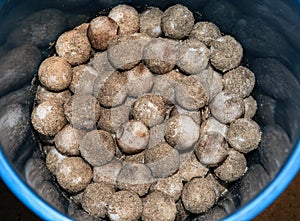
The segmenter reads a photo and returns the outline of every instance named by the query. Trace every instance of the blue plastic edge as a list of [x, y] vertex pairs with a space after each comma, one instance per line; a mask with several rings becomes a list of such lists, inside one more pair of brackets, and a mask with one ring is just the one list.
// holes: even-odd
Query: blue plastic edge
[[37, 215], [44, 220], [51, 221], [70, 221], [73, 219], [68, 218], [63, 214], [52, 207], [37, 195], [18, 175], [13, 168], [9, 163], [2, 149], [0, 147], [0, 176], [3, 181], [20, 201], [25, 205], [32, 211]]
[[224, 219], [222, 221], [246, 221], [250, 220], [254, 218], [264, 210], [284, 191], [300, 170], [300, 138], [297, 144], [284, 165], [273, 181], [259, 194], [252, 200]]
[[[284, 191], [295, 177], [300, 170], [300, 139], [299, 139], [293, 151], [283, 167], [272, 182], [261, 192], [252, 200], [224, 219], [221, 221], [250, 221], [258, 215], [273, 203]], [[296, 0], [298, 1], [298, 9], [300, 9], [300, 0]]]
[[[252, 219], [265, 209], [284, 191], [300, 169], [300, 139], [286, 163], [273, 181], [254, 199], [223, 220], [224, 221], [247, 221]], [[13, 169], [7, 160], [6, 157], [1, 148], [0, 149], [0, 176], [3, 181], [20, 201], [41, 218], [44, 220], [66, 221], [70, 221], [72, 220], [52, 207], [38, 196], [28, 185], [23, 182], [23, 181]]]

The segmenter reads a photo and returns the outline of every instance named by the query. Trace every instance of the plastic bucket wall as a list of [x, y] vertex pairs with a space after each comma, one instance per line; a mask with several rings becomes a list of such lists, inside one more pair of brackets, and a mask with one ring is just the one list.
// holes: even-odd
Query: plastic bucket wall
[[[61, 33], [95, 16], [101, 10], [115, 5], [121, 2], [136, 6], [141, 9], [146, 5], [158, 6], [163, 9], [177, 2], [186, 5], [194, 12], [197, 19], [211, 21], [217, 24], [223, 33], [232, 35], [241, 42], [245, 50], [243, 65], [249, 66], [256, 76], [257, 82], [253, 95], [259, 104], [256, 119], [261, 126], [263, 131], [262, 141], [259, 148], [247, 156], [249, 170], [245, 176], [230, 186], [228, 194], [221, 199], [208, 213], [200, 215], [197, 220], [217, 220], [223, 218], [227, 220], [250, 220], [271, 204], [286, 187], [299, 170], [300, 150], [299, 136], [300, 128], [300, 88], [299, 84], [300, 74], [300, 4], [297, 0], [260, 1], [256, 0], [252, 1], [191, 0], [179, 1], [147, 1], [69, 0], [21, 1], [0, 1], [0, 158], [0, 175], [3, 180], [20, 200], [44, 220], [94, 220], [74, 204], [68, 201], [54, 182], [49, 172], [45, 167], [44, 159], [30, 124], [30, 112], [32, 110], [34, 86], [30, 83], [36, 75], [38, 64], [52, 51], [49, 42], [53, 42]], [[36, 29], [28, 30], [31, 24], [36, 23]], [[191, 221], [197, 217], [190, 217]]]

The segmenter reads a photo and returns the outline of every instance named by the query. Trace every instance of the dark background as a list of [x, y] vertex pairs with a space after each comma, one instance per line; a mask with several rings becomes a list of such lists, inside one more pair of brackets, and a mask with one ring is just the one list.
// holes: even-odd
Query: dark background
[[[280, 197], [266, 210], [256, 218], [255, 217], [254, 221], [281, 221], [285, 220], [292, 221], [300, 221], [300, 211], [299, 207], [300, 203], [300, 172], [295, 179]], [[9, 190], [0, 179], [0, 219], [3, 221], [39, 221], [41, 220], [24, 206]]]

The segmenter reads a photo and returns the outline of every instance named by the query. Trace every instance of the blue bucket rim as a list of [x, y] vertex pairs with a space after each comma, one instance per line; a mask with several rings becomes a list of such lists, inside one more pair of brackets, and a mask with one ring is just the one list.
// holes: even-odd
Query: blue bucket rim
[[[269, 185], [252, 200], [224, 219], [222, 221], [238, 221], [242, 220], [245, 221], [253, 219], [255, 217], [271, 204], [286, 188], [294, 178], [300, 169], [299, 159], [300, 161], [300, 139], [299, 139], [294, 149], [283, 167]], [[8, 161], [2, 149], [0, 147], [0, 176], [3, 181], [19, 200], [37, 215], [44, 220], [49, 220], [70, 221], [71, 219], [51, 206], [40, 197], [21, 179]]]
[[251, 220], [263, 211], [275, 201], [284, 191], [295, 177], [300, 170], [300, 166], [299, 162], [300, 158], [300, 137], [294, 149], [279, 172], [273, 180], [253, 199], [230, 215], [223, 219], [223, 221], [246, 221]]

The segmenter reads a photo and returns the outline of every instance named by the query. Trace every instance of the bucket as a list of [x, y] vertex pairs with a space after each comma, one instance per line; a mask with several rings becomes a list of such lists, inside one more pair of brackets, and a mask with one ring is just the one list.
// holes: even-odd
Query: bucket
[[168, 7], [177, 3], [183, 4], [192, 10], [197, 21], [210, 21], [217, 24], [223, 34], [229, 34], [238, 40], [243, 46], [245, 52], [242, 65], [249, 67], [255, 73], [256, 83], [253, 94], [257, 102], [257, 113], [254, 119], [262, 128], [262, 138], [259, 148], [246, 155], [248, 171], [243, 177], [228, 186], [228, 193], [221, 197], [215, 206], [205, 213], [195, 216], [191, 216], [186, 220], [231, 220], [251, 220], [272, 203], [285, 189], [300, 169], [300, 83], [300, 2], [296, 0], [253, 1], [209, 0], [184, 0], [180, 1], [168, 0], [131, 1], [103, 0], [44, 0], [40, 1], [28, 0], [1, 0], [0, 5], [0, 163], [0, 176], [12, 192], [31, 210], [44, 220], [95, 220], [74, 203], [64, 194], [56, 183], [45, 165], [45, 155], [40, 149], [38, 140], [30, 122], [30, 114], [32, 110], [36, 85], [33, 82], [37, 75], [38, 66], [49, 54], [53, 53], [51, 45], [61, 33], [71, 29], [84, 22], [89, 21], [99, 13], [104, 15], [108, 9], [120, 3], [129, 4], [141, 10], [147, 6], [155, 6], [164, 10]]

